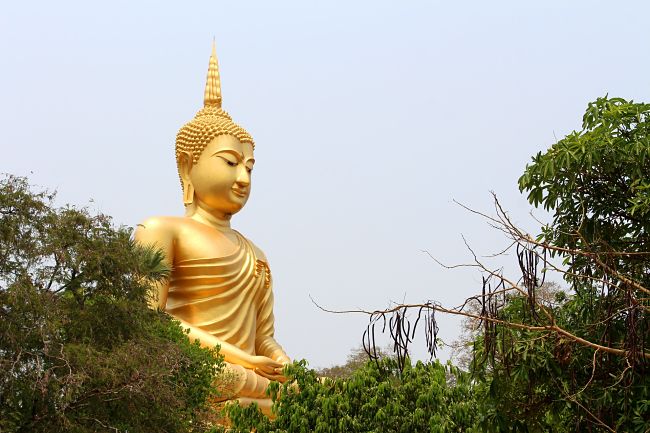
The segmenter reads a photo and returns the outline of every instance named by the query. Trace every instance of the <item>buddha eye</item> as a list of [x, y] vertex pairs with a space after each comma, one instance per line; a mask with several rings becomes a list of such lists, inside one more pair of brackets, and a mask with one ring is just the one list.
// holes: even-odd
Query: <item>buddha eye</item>
[[230, 166], [232, 167], [236, 167], [238, 164], [238, 162], [234, 162], [229, 159], [225, 157], [220, 155], [215, 155], [218, 156], [220, 158]]

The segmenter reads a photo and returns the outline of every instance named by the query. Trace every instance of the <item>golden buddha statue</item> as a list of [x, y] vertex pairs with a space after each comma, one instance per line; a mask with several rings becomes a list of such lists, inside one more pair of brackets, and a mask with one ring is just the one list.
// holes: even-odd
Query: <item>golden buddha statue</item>
[[231, 217], [244, 207], [251, 191], [251, 174], [254, 163], [254, 143], [252, 137], [221, 108], [221, 88], [215, 48], [213, 43], [204, 98], [204, 106], [193, 119], [179, 130], [176, 139], [176, 158], [185, 208], [185, 217], [152, 217], [140, 224], [135, 233], [135, 239], [142, 244], [154, 244], [165, 252], [171, 274], [168, 282], [158, 287], [156, 305], [178, 320], [188, 330], [190, 339], [198, 339], [203, 347], [219, 346], [227, 367], [237, 380], [232, 393], [243, 404], [256, 403], [267, 414], [272, 403], [265, 393], [271, 380], [283, 381], [282, 367], [291, 360], [274, 338], [273, 295], [271, 273], [264, 253], [230, 225]]

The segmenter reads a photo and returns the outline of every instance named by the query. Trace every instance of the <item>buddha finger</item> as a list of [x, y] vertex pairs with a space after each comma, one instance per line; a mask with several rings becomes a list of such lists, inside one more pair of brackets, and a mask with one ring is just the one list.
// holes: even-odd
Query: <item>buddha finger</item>
[[277, 368], [279, 367], [264, 365], [263, 366], [259, 366], [255, 368], [256, 372], [257, 370], [265, 372], [267, 374], [276, 374], [277, 372]]
[[286, 381], [286, 377], [282, 375], [278, 374], [270, 374], [258, 369], [255, 369], [255, 373], [263, 377], [273, 381], [284, 382]]
[[253, 365], [257, 368], [263, 369], [269, 373], [273, 372], [277, 368], [281, 368], [283, 365], [265, 356], [253, 356]]

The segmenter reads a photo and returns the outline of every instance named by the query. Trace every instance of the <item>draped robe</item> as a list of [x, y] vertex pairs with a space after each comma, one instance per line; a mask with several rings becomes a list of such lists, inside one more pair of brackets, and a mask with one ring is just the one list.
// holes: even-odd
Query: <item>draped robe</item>
[[[273, 358], [285, 353], [274, 337], [273, 295], [270, 270], [266, 262], [257, 258], [252, 244], [244, 237], [236, 231], [238, 246], [234, 252], [224, 257], [189, 259], [174, 262], [169, 288], [166, 309], [168, 313], [216, 337], [220, 340], [231, 344], [251, 355], [262, 355]], [[268, 380], [241, 366], [227, 363], [228, 368], [240, 377], [240, 385], [234, 394], [241, 397], [264, 398]]]

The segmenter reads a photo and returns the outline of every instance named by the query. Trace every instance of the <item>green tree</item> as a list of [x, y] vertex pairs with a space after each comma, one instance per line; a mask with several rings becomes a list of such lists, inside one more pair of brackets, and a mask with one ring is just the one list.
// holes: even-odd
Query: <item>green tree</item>
[[474, 386], [469, 375], [450, 365], [443, 365], [438, 362], [426, 363], [419, 362], [414, 365], [407, 361], [404, 369], [400, 371], [395, 358], [383, 358], [377, 361], [369, 361], [346, 378], [319, 378], [315, 371], [305, 368], [306, 363], [302, 361], [287, 367], [288, 382], [282, 385], [275, 383], [271, 390], [276, 418], [272, 420], [266, 418], [254, 407], [242, 408], [236, 405], [228, 406], [228, 413], [231, 420], [233, 433], [247, 433], [254, 430], [260, 433], [273, 432], [317, 433], [356, 432], [474, 432], [480, 416], [476, 403], [487, 393], [484, 388]]
[[[515, 226], [497, 202], [497, 218], [487, 217], [514, 242], [522, 274], [520, 282], [509, 279], [477, 262], [488, 275], [482, 296], [476, 298], [480, 312], [474, 316], [482, 324], [480, 338], [475, 340], [472, 368], [476, 377], [490, 386], [490, 399], [484, 410], [484, 429], [499, 431], [614, 431], [645, 432], [650, 429], [650, 381], [648, 370], [650, 336], [648, 332], [650, 248], [648, 186], [650, 182], [650, 105], [606, 97], [589, 104], [583, 119], [583, 127], [554, 144], [544, 153], [537, 154], [519, 181], [520, 190], [528, 192], [529, 202], [552, 212], [552, 220], [537, 238], [530, 237]], [[544, 280], [548, 272], [560, 272], [569, 286], [569, 292], [556, 292], [552, 302], [544, 292]], [[562, 259], [563, 266], [556, 265], [549, 257]]]
[[[553, 212], [552, 222], [543, 228], [538, 244], [542, 249], [562, 258], [566, 267], [565, 278], [572, 288], [571, 296], [553, 313], [556, 323], [580, 337], [601, 347], [576, 344], [560, 335], [555, 340], [534, 345], [536, 360], [546, 364], [545, 376], [546, 398], [557, 399], [557, 394], [565, 396], [572, 410], [571, 424], [584, 428], [627, 431], [648, 431], [650, 424], [650, 380], [648, 372], [650, 338], [648, 313], [650, 309], [650, 117], [650, 104], [629, 102], [623, 99], [603, 97], [588, 105], [581, 130], [572, 133], [535, 157], [519, 181], [520, 190], [528, 192], [529, 202]], [[530, 335], [515, 337], [524, 342]]]
[[53, 204], [54, 195], [46, 192], [32, 192], [25, 178], [6, 176], [0, 179], [0, 432], [93, 432], [97, 431], [174, 432], [204, 431], [213, 415], [207, 402], [214, 396], [213, 382], [223, 363], [215, 350], [201, 349], [198, 344], [190, 342], [180, 326], [163, 313], [147, 308], [151, 283], [167, 277], [168, 271], [162, 264], [160, 252], [133, 244], [130, 229], [113, 226], [109, 217], [70, 207], [56, 208]]

